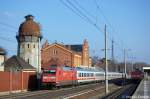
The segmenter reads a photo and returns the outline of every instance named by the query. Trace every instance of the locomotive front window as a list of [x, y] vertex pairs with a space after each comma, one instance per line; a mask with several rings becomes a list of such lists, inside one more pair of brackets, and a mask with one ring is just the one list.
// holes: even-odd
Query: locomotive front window
[[79, 77], [82, 77], [81, 73], [79, 73]]
[[45, 70], [44, 73], [49, 74], [56, 74], [56, 70]]

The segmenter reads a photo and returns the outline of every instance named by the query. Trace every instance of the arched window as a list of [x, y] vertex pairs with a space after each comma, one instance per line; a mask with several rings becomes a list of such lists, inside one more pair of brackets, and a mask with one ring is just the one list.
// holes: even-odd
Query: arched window
[[29, 64], [30, 62], [29, 57], [27, 61]]
[[35, 44], [34, 43], [33, 48], [35, 48]]
[[28, 44], [28, 48], [30, 48], [30, 44]]
[[57, 50], [54, 49], [53, 52], [54, 56], [55, 55], [57, 54]]

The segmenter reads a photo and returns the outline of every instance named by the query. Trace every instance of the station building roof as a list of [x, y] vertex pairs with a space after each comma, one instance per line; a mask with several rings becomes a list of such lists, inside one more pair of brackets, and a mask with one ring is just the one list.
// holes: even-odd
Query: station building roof
[[10, 70], [14, 71], [18, 71], [25, 70], [23, 71], [28, 71], [32, 70], [30, 71], [34, 70], [35, 71], [36, 70], [33, 66], [28, 63], [23, 59], [15, 55], [11, 57], [3, 64], [5, 64], [4, 69], [5, 67], [5, 71], [10, 71]]
[[143, 67], [143, 70], [150, 70], [150, 67]]

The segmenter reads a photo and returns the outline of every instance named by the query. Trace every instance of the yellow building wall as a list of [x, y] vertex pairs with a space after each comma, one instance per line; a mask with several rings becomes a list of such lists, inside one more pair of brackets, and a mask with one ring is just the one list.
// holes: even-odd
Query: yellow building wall
[[89, 58], [89, 67], [93, 66], [92, 65], [92, 60], [93, 59]]
[[80, 55], [76, 54], [74, 56], [74, 66], [78, 66], [82, 65], [82, 59]]

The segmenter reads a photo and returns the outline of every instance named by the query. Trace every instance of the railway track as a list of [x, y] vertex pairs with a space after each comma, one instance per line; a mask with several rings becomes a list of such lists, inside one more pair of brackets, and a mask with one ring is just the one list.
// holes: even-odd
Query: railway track
[[51, 97], [53, 97], [49, 99], [51, 99], [59, 96], [61, 97], [61, 96], [69, 94], [69, 93], [72, 94], [72, 93], [81, 91], [93, 88], [96, 88], [98, 86], [104, 86], [103, 84], [99, 83], [96, 84], [93, 84], [83, 85], [75, 87], [63, 88], [59, 89], [47, 90], [42, 90], [29, 92], [17, 93], [13, 93], [9, 95], [6, 95], [0, 96], [0, 99], [24, 99], [28, 98], [33, 99], [40, 99], [44, 97], [46, 97], [45, 99], [48, 97], [46, 96]]
[[133, 93], [137, 87], [139, 85], [137, 84], [128, 84], [130, 85], [125, 85], [125, 86], [119, 89], [118, 89], [111, 93], [101, 98], [104, 99], [126, 99], [130, 98], [130, 97]]
[[58, 89], [44, 90], [35, 91], [19, 93], [13, 93], [9, 95], [0, 96], [0, 99], [120, 99], [124, 98], [129, 97], [129, 95], [133, 93], [133, 92], [136, 88], [138, 84], [135, 84], [131, 83], [127, 85], [123, 86], [118, 86], [113, 84], [109, 84], [109, 93], [106, 97], [105, 92], [105, 84], [103, 83], [92, 83], [94, 84], [79, 85], [81, 86], [72, 87], [72, 86], [65, 88], [66, 87]]
[[[101, 97], [105, 95], [105, 86], [100, 87], [102, 88], [97, 88], [88, 90], [83, 92], [84, 93], [79, 92], [71, 95], [70, 96], [66, 96], [65, 98], [62, 99], [102, 99], [98, 97]], [[118, 86], [111, 84], [113, 85], [109, 85], [109, 91], [111, 92], [121, 87], [119, 86]]]
[[[66, 88], [51, 90], [43, 90], [31, 92], [18, 93], [9, 95], [1, 96], [0, 95], [0, 99], [87, 99], [87, 97], [91, 97], [92, 95], [101, 94], [105, 94], [103, 93], [105, 88], [104, 84], [96, 83], [98, 84], [91, 84], [79, 86], [76, 87]], [[109, 88], [115, 88], [116, 86], [112, 84], [111, 85], [110, 83]], [[83, 96], [86, 96], [86, 98], [81, 98]], [[81, 97], [79, 98], [77, 97]]]

